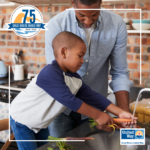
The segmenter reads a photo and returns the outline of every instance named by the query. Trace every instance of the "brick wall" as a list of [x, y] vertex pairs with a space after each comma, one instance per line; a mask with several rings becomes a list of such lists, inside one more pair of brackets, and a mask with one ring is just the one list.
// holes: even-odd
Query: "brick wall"
[[[46, 65], [45, 52], [45, 33], [44, 31], [40, 31], [40, 33], [36, 36], [35, 37], [26, 39], [27, 38], [22, 38], [14, 34], [13, 32], [9, 31], [0, 31], [0, 58], [5, 61], [6, 66], [7, 65], [14, 65], [12, 61], [12, 54], [19, 51], [19, 50], [23, 50], [22, 62], [25, 64], [25, 72], [36, 73], [37, 73]], [[135, 86], [150, 87], [150, 34], [142, 34], [142, 85], [139, 84], [140, 71], [140, 44], [139, 46], [140, 38], [140, 34], [130, 34], [132, 33], [128, 34], [127, 55], [128, 64], [130, 72], [130, 79], [134, 81]], [[128, 9], [141, 8], [142, 10], [142, 18], [145, 19], [150, 19], [150, 3], [140, 4], [111, 4], [103, 3], [102, 7], [109, 9]], [[40, 6], [42, 7], [37, 7], [42, 13], [43, 14], [43, 18], [45, 23], [49, 21], [49, 19], [56, 15], [58, 13], [70, 7], [71, 6]], [[131, 11], [127, 10], [128, 11], [119, 10], [115, 10], [115, 12], [124, 18], [133, 19], [139, 19], [139, 11], [134, 11], [136, 10]], [[0, 18], [4, 18], [7, 23], [9, 22], [9, 19], [12, 12], [15, 8], [16, 7], [10, 7], [4, 8], [0, 7]]]

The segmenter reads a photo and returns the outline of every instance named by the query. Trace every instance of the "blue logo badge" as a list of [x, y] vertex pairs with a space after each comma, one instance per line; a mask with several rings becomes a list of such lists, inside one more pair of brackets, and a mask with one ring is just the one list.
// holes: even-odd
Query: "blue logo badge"
[[144, 145], [145, 143], [145, 129], [143, 128], [139, 128], [141, 129], [134, 128], [136, 129], [121, 129], [120, 132], [120, 145]]
[[13, 30], [17, 35], [25, 38], [29, 38], [34, 36], [38, 34], [40, 31], [45, 29], [45, 24], [43, 22], [43, 17], [41, 12], [35, 7], [31, 5], [21, 5], [15, 9], [11, 15], [10, 22], [10, 24], [6, 24], [10, 27], [7, 29], [13, 29]]

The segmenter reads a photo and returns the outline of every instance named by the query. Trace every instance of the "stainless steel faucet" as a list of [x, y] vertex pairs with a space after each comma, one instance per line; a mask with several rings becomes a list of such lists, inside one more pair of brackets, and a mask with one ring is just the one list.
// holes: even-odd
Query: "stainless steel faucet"
[[[141, 93], [145, 91], [149, 91], [150, 93], [150, 88], [144, 88], [140, 90], [138, 96], [136, 100], [137, 101], [139, 101], [140, 97], [141, 99], [142, 94]], [[136, 108], [138, 102], [135, 104], [135, 105], [133, 113], [134, 116]], [[133, 125], [130, 125], [130, 128], [133, 128]], [[132, 120], [133, 122], [133, 119]]]
[[150, 91], [150, 88], [144, 88], [140, 90], [138, 96], [139, 94], [141, 98], [141, 93], [145, 91]]

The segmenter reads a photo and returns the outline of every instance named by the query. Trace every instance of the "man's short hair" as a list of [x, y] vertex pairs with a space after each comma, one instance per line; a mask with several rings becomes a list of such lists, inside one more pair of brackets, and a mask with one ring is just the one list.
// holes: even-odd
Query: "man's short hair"
[[78, 42], [83, 42], [84, 44], [84, 41], [78, 36], [71, 32], [66, 31], [62, 31], [64, 32], [61, 32], [57, 35], [55, 37], [52, 42], [52, 45], [55, 58], [57, 57], [57, 52], [60, 48], [67, 47], [65, 48], [70, 49], [78, 44]]
[[89, 6], [98, 2], [99, 1], [101, 5], [102, 0], [73, 0], [76, 5], [77, 5], [78, 1], [79, 2], [84, 5]]

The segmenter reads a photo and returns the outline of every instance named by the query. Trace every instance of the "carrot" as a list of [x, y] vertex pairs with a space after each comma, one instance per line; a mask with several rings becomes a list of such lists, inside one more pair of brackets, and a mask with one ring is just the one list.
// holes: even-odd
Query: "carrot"
[[113, 118], [114, 122], [117, 123], [130, 122], [132, 122], [132, 119], [128, 119], [118, 118]]
[[115, 125], [118, 129], [119, 127], [115, 124], [111, 125], [108, 125], [108, 126], [113, 128], [113, 133], [109, 135], [109, 137], [113, 135], [115, 131]]

